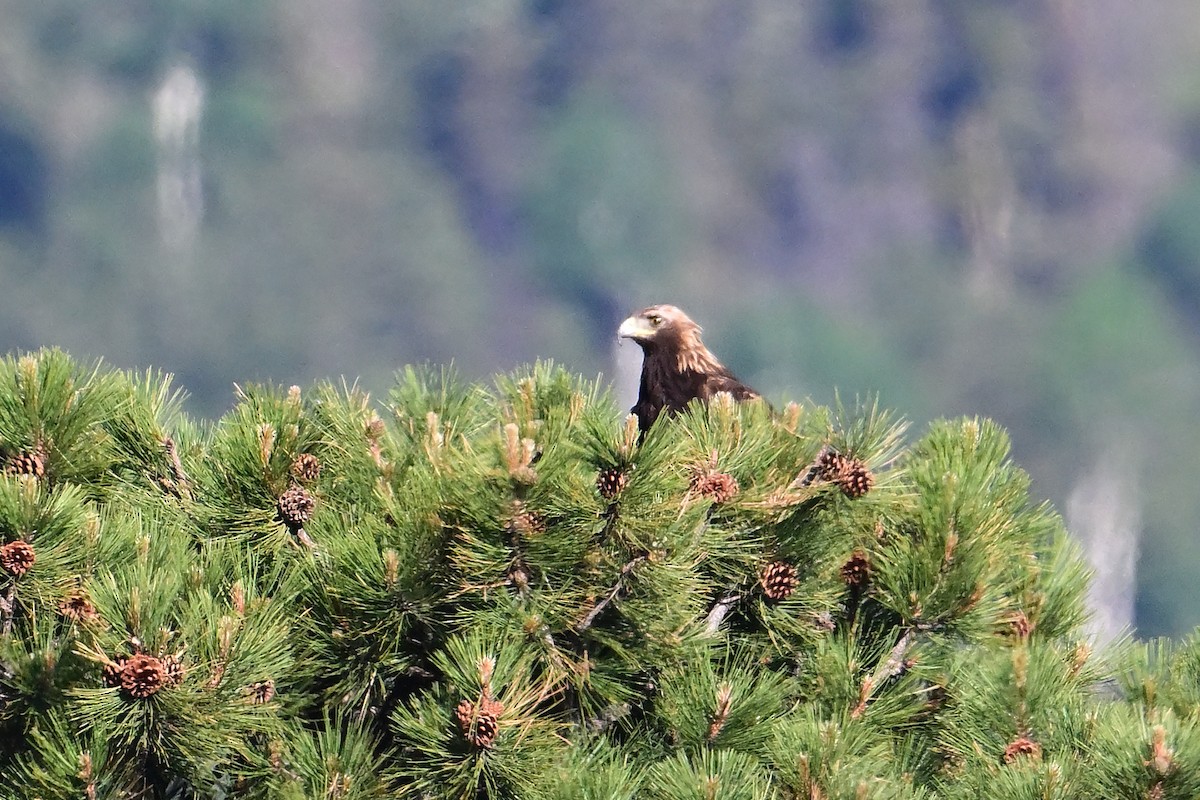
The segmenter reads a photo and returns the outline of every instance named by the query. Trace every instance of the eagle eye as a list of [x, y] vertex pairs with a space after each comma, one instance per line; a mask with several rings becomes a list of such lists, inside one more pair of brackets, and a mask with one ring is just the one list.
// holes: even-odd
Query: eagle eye
[[660, 326], [663, 320], [661, 316], [657, 314], [653, 314], [648, 317], [648, 319], [651, 325], [655, 327]]

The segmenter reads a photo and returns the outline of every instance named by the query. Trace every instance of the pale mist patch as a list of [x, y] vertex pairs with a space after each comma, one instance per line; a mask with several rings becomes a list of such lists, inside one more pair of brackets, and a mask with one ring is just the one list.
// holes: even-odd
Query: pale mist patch
[[[1066, 516], [1068, 526], [1081, 542], [1094, 575], [1088, 594], [1088, 603], [1093, 615], [1088, 628], [1099, 643], [1106, 643], [1132, 629], [1134, 620], [1134, 599], [1136, 591], [1136, 570], [1141, 522], [1140, 501], [1136, 481], [1127, 465], [1127, 454], [1114, 454], [1099, 459], [1092, 469], [1078, 480], [1067, 499]], [[1118, 463], [1126, 468], [1118, 470]]]
[[641, 348], [633, 341], [619, 339], [612, 345], [613, 382], [612, 386], [613, 396], [619, 408], [625, 411], [631, 408], [637, 399], [643, 355]]
[[153, 128], [156, 145], [157, 169], [156, 183], [158, 228], [161, 241], [170, 251], [189, 252], [199, 231], [203, 216], [203, 203], [201, 177], [200, 132], [205, 100], [205, 86], [191, 65], [179, 62], [169, 68], [153, 94]]

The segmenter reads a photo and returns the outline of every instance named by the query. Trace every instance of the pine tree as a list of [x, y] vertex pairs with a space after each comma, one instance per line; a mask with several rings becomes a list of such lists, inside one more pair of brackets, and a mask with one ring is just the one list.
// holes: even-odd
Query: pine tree
[[664, 799], [1185, 798], [1200, 796], [1200, 635], [1180, 642], [1127, 643], [1097, 654], [1082, 632], [1087, 569], [1053, 509], [1030, 499], [1029, 477], [1011, 462], [1006, 434], [986, 419], [941, 420], [910, 441], [904, 424], [874, 404], [768, 407], [715, 400], [640, 433], [600, 386], [543, 362], [498, 378], [491, 388], [464, 382], [450, 370], [406, 368], [380, 403], [354, 386], [242, 387], [231, 410], [210, 425], [189, 421], [167, 375], [80, 367], [63, 352], [46, 350], [0, 361], [0, 756], [7, 798], [91, 797]]

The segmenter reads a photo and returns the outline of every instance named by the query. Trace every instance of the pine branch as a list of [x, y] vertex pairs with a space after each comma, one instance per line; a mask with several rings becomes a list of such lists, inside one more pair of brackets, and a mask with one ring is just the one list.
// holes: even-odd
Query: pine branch
[[705, 634], [709, 636], [715, 635], [729, 612], [743, 596], [739, 593], [729, 593], [716, 602], [706, 617]]
[[882, 664], [876, 675], [876, 681], [891, 679], [902, 674], [910, 667], [906, 656], [915, 636], [913, 628], [907, 628], [890, 652], [888, 657]]
[[305, 530], [303, 526], [297, 526], [291, 530], [298, 542], [310, 550], [316, 551], [318, 548], [317, 544]]
[[587, 720], [588, 727], [597, 734], [602, 733], [614, 724], [629, 716], [632, 711], [632, 706], [627, 703], [615, 703], [603, 709], [599, 715]]
[[175, 440], [169, 436], [164, 436], [162, 440], [162, 446], [168, 458], [171, 472], [172, 490], [178, 496], [190, 499], [192, 495], [191, 482], [184, 469]]
[[3, 619], [2, 632], [5, 636], [11, 635], [14, 623], [14, 610], [16, 594], [16, 584], [15, 581], [9, 585], [2, 598], [0, 596], [0, 615]]
[[913, 629], [907, 628], [884, 660], [879, 665], [874, 674], [863, 677], [859, 686], [857, 700], [850, 712], [850, 719], [858, 719], [866, 710], [877, 690], [893, 678], [900, 676], [912, 666], [906, 656], [915, 636]]
[[645, 561], [647, 557], [643, 555], [636, 558], [622, 566], [617, 580], [615, 584], [603, 600], [596, 604], [583, 620], [575, 626], [576, 633], [582, 633], [588, 629], [599, 615], [616, 597], [623, 588], [623, 579], [639, 564]]

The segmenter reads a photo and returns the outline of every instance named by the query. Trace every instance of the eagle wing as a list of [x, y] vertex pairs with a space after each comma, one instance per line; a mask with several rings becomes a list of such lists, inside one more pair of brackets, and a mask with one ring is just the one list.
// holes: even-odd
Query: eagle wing
[[722, 392], [728, 392], [737, 402], [758, 398], [759, 394], [751, 388], [740, 381], [729, 372], [706, 375], [698, 396], [706, 401], [716, 394]]
[[697, 399], [706, 403], [716, 394], [726, 392], [739, 402], [759, 398], [759, 394], [722, 367], [717, 372], [707, 373], [692, 372], [680, 373], [660, 369], [660, 362], [648, 360], [643, 370], [640, 383], [638, 400], [631, 410], [638, 418], [640, 430], [647, 431], [663, 410], [673, 414], [682, 411], [691, 400]]
[[643, 434], [649, 429], [662, 410], [666, 402], [663, 390], [649, 369], [643, 368], [640, 381], [638, 400], [630, 411], [638, 417], [639, 428]]

